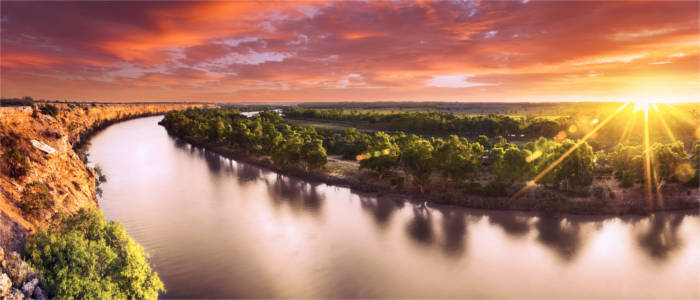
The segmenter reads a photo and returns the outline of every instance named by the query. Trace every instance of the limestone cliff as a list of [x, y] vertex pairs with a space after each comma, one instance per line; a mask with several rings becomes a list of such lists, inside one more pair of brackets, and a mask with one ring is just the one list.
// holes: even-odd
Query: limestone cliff
[[[0, 245], [6, 249], [18, 249], [27, 235], [44, 223], [56, 212], [72, 213], [83, 207], [96, 206], [95, 171], [85, 164], [74, 148], [84, 143], [91, 133], [113, 122], [141, 116], [153, 115], [177, 109], [184, 109], [192, 105], [148, 104], [51, 104], [59, 109], [45, 114], [39, 112], [39, 108], [25, 107], [0, 107], [0, 163], [2, 167], [0, 178]], [[22, 207], [27, 196], [23, 194], [28, 184], [42, 181], [48, 189], [48, 203], [30, 212]], [[20, 176], [12, 176], [12, 163], [6, 154], [12, 150], [16, 156], [22, 157], [22, 163], [26, 172]]]

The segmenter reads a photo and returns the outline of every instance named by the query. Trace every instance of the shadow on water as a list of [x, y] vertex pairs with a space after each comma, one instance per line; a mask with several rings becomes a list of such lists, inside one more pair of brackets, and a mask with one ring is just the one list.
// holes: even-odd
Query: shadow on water
[[665, 260], [669, 258], [671, 254], [682, 247], [683, 240], [677, 232], [685, 217], [683, 214], [669, 215], [662, 213], [649, 216], [649, 227], [647, 231], [642, 233], [636, 237], [641, 249], [651, 257], [660, 260]]
[[488, 215], [488, 219], [490, 224], [496, 225], [500, 227], [508, 234], [512, 236], [523, 236], [530, 232], [531, 226], [528, 221], [531, 217], [523, 216], [520, 214], [509, 212], [504, 212], [502, 213], [495, 213]]
[[406, 231], [411, 239], [416, 242], [422, 244], [431, 244], [434, 240], [434, 234], [432, 226], [432, 213], [426, 206], [422, 205], [417, 205], [413, 207], [413, 218], [408, 223], [406, 227]]
[[578, 221], [572, 221], [566, 218], [559, 216], [543, 216], [538, 219], [534, 226], [538, 233], [537, 240], [546, 246], [552, 249], [565, 261], [571, 261], [578, 253], [582, 245], [581, 239], [580, 224]]
[[467, 234], [467, 230], [466, 213], [460, 210], [455, 210], [448, 207], [441, 207], [439, 210], [442, 215], [442, 229], [445, 240], [442, 248], [446, 254], [456, 256], [461, 256], [464, 252]]
[[261, 178], [262, 172], [260, 168], [247, 164], [243, 163], [236, 163], [236, 167], [235, 169], [237, 178], [239, 183], [250, 183], [256, 181]]
[[325, 198], [325, 196], [319, 193], [318, 188], [319, 184], [309, 183], [299, 179], [277, 174], [274, 180], [265, 180], [269, 196], [275, 205], [287, 204], [296, 211], [307, 211], [315, 214], [319, 212]]
[[202, 149], [197, 149], [199, 150], [199, 154], [201, 157], [202, 155], [205, 160], [207, 166], [210, 171], [215, 174], [220, 174], [222, 170], [222, 158], [219, 154], [209, 151]]
[[358, 195], [360, 200], [361, 206], [365, 211], [371, 214], [376, 224], [381, 228], [385, 228], [389, 222], [395, 210], [400, 209], [404, 203], [395, 201], [388, 199], [384, 199], [376, 197], [371, 197], [363, 195]]

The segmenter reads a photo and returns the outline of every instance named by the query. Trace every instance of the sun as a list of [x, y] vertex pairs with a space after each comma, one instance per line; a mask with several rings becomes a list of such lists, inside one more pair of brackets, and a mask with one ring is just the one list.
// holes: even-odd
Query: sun
[[642, 110], [646, 112], [650, 107], [654, 109], [654, 110], [658, 112], [659, 108], [657, 104], [662, 103], [667, 105], [675, 102], [675, 101], [667, 99], [659, 99], [655, 100], [645, 99], [640, 99], [633, 101], [635, 103], [634, 110], [634, 112], [641, 110]]

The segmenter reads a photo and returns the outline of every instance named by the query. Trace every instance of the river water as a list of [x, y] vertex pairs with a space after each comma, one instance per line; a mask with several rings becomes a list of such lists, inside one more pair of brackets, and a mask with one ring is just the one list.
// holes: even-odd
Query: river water
[[144, 246], [167, 289], [165, 297], [326, 298], [422, 297], [495, 298], [630, 298], [700, 298], [700, 219], [697, 213], [667, 213], [646, 217], [626, 217], [546, 216], [522, 212], [499, 212], [405, 202], [359, 195], [345, 188], [305, 182], [234, 161], [189, 145], [169, 136], [157, 122], [163, 117], [157, 116], [128, 121], [110, 126], [92, 139], [89, 151], [91, 161], [100, 165], [109, 180], [102, 185], [101, 208], [109, 219], [121, 221], [131, 236]]

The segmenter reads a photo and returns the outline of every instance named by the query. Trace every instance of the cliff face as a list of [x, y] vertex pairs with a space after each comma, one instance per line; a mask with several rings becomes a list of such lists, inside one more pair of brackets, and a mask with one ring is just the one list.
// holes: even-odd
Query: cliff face
[[[54, 116], [40, 113], [37, 108], [36, 114], [31, 107], [0, 107], [0, 163], [2, 167], [0, 178], [0, 244], [6, 249], [17, 249], [27, 235], [46, 222], [55, 212], [73, 213], [81, 208], [97, 206], [95, 186], [95, 171], [86, 165], [73, 147], [84, 143], [91, 133], [107, 125], [117, 121], [136, 117], [163, 113], [171, 110], [184, 109], [192, 105], [140, 104], [115, 104], [81, 105], [53, 104], [59, 109]], [[29, 192], [36, 190], [36, 184], [30, 189], [31, 183], [44, 183], [36, 194], [48, 195], [46, 202], [37, 208], [27, 209], [26, 205]], [[13, 175], [13, 167], [17, 165], [17, 157], [21, 157], [25, 172], [20, 176]], [[15, 159], [9, 158], [10, 154], [14, 154]]]

